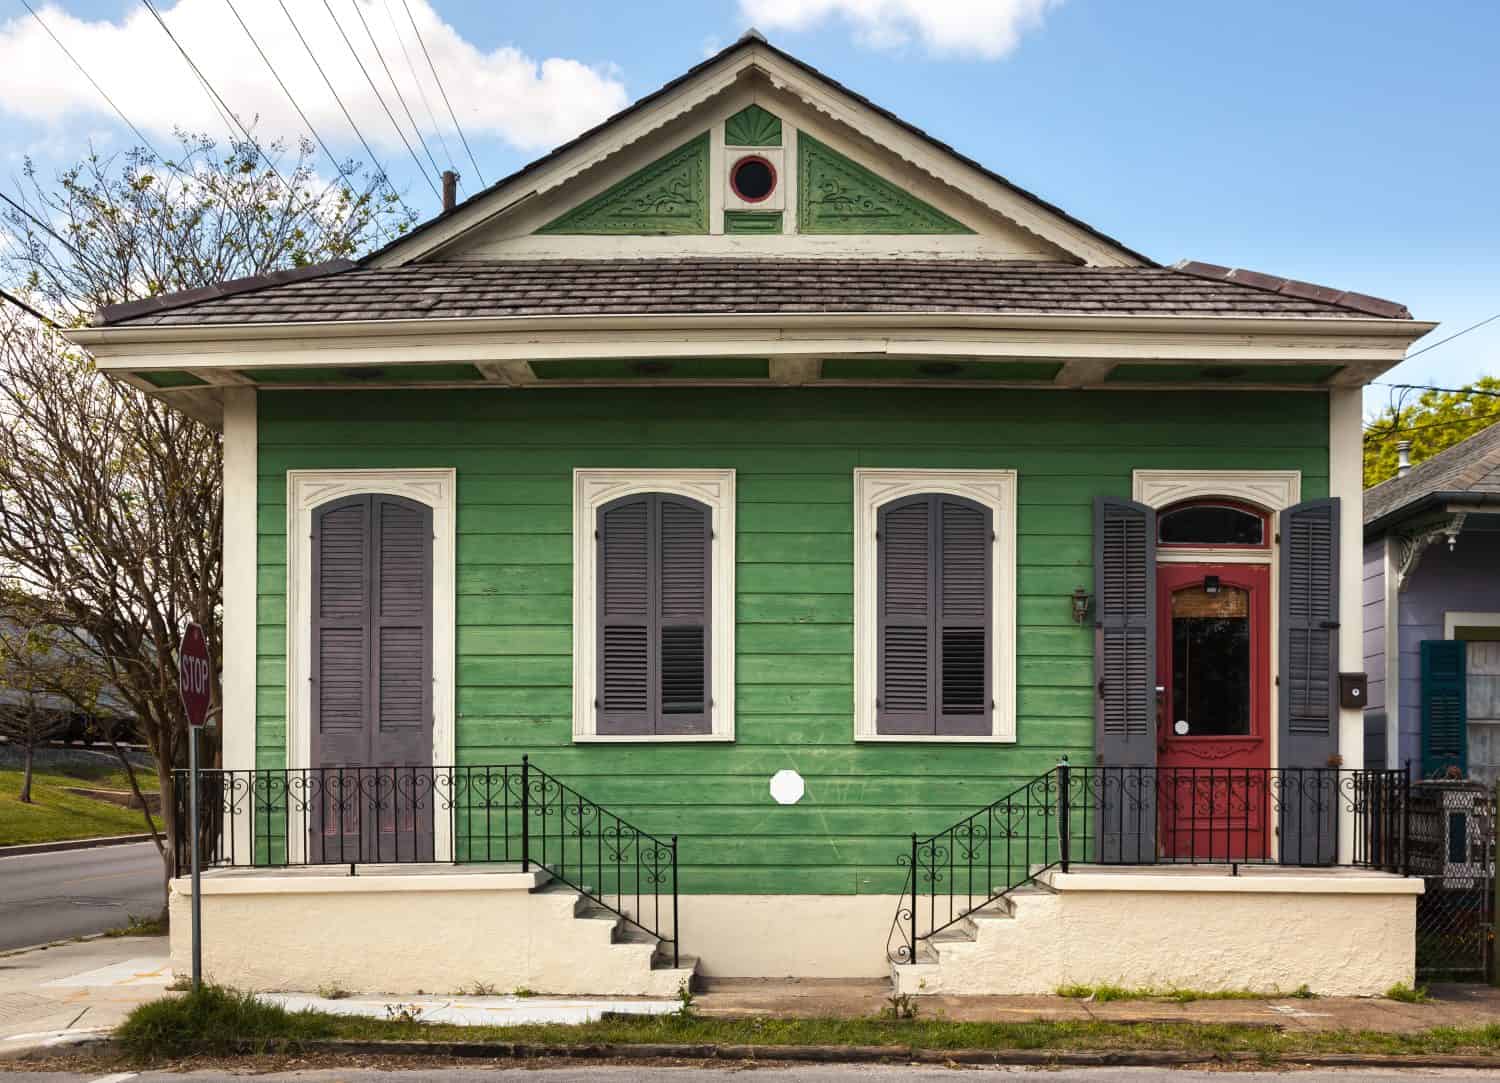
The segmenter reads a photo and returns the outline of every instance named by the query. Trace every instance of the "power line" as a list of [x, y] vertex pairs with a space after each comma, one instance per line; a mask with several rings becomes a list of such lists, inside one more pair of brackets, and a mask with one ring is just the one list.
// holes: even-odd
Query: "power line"
[[1437, 342], [1427, 345], [1407, 356], [1404, 360], [1408, 361], [1426, 352], [1453, 340], [1490, 323], [1500, 319], [1500, 313], [1496, 313]]
[[1487, 414], [1482, 414], [1467, 418], [1428, 423], [1416, 426], [1390, 428], [1381, 430], [1373, 426], [1365, 430], [1363, 435], [1365, 439], [1385, 439], [1402, 434], [1463, 425], [1478, 425], [1485, 428], [1500, 421], [1500, 410]]
[[458, 121], [443, 84], [412, 13], [408, 0], [402, 0], [403, 5], [448, 111], [482, 187], [486, 183], [461, 126]]
[[[382, 176], [387, 176], [380, 166], [378, 159], [316, 56], [286, 5], [285, 0], [278, 0], [279, 5], [307, 53], [371, 161]], [[394, 187], [390, 185], [387, 177], [387, 186], [398, 202], [408, 213], [415, 214]]]
[[435, 135], [440, 143], [450, 168], [457, 173], [457, 167], [424, 88], [418, 75], [403, 36], [397, 26], [390, 0], [383, 0], [383, 5], [389, 23], [403, 54], [409, 72], [418, 91]]
[[440, 175], [442, 171], [426, 142], [394, 77], [363, 13], [361, 0], [351, 0], [355, 12], [398, 100], [418, 140], [432, 167], [434, 174]]
[[417, 167], [419, 172], [437, 197], [442, 200], [438, 189], [409, 142], [371, 77], [334, 12], [328, 0], [322, 0], [324, 5], [361, 72]]
[[50, 329], [55, 330], [61, 330], [60, 326], [52, 319], [41, 312], [19, 297], [0, 287], [0, 298], [21, 309]]
[[1374, 384], [1400, 390], [1410, 390], [1429, 391], [1448, 394], [1500, 397], [1500, 391], [1475, 388], [1449, 388], [1418, 384], [1394, 383], [1375, 381]]
[[[225, 0], [228, 6], [250, 41], [266, 65], [273, 77], [335, 169], [335, 181], [345, 175], [344, 165], [332, 152], [282, 79], [277, 70], [239, 13], [232, 0]], [[384, 172], [377, 161], [372, 163], [379, 176], [384, 177]], [[388, 238], [392, 235], [382, 227], [382, 235]]]

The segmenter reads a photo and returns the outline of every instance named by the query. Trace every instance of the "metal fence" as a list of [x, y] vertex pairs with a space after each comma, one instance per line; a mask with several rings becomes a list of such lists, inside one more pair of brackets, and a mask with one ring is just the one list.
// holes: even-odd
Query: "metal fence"
[[1481, 783], [1458, 780], [1413, 782], [1411, 789], [1410, 836], [1409, 853], [1412, 873], [1424, 877], [1425, 893], [1417, 899], [1416, 960], [1418, 978], [1430, 981], [1484, 981], [1494, 976], [1495, 867], [1496, 853], [1496, 794]]

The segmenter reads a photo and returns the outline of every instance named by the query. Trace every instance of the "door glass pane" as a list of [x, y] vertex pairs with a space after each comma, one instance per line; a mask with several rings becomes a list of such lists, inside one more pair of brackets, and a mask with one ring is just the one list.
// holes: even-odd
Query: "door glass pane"
[[1211, 592], [1199, 584], [1172, 593], [1172, 680], [1173, 734], [1179, 736], [1249, 735], [1250, 731], [1250, 641], [1248, 591], [1225, 585]]

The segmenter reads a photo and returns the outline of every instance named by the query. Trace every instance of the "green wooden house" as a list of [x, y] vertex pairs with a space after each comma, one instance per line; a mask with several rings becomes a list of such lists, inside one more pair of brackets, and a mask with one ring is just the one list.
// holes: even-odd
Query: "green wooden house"
[[[1388, 780], [1363, 768], [1360, 608], [1361, 390], [1432, 326], [1377, 298], [1205, 263], [1159, 264], [1020, 188], [752, 33], [604, 123], [367, 257], [114, 307], [75, 335], [107, 371], [222, 429], [225, 449], [224, 765], [205, 804], [222, 823], [204, 890], [209, 972], [241, 984], [306, 988], [338, 975], [352, 988], [450, 988], [472, 980], [573, 992], [659, 992], [692, 975], [896, 976], [907, 990], [1047, 991], [1068, 979], [1376, 992], [1410, 976], [1411, 884], [1399, 876]], [[1290, 906], [1328, 932], [1291, 952], [1275, 930]], [[1214, 974], [1191, 951], [1206, 938], [1246, 943]], [[1131, 936], [1178, 928], [1182, 956]]]

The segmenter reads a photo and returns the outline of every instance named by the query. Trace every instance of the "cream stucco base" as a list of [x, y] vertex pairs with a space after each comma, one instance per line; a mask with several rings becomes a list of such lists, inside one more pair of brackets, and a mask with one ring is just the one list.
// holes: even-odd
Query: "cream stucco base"
[[700, 959], [699, 973], [716, 977], [814, 977], [837, 978], [884, 977], [890, 973], [885, 943], [899, 899], [893, 895], [683, 895], [679, 907], [684, 948]]
[[1323, 995], [1375, 995], [1400, 982], [1413, 983], [1415, 902], [1421, 880], [1354, 872], [1299, 873], [1292, 870], [1243, 871], [1239, 876], [1184, 870], [1152, 874], [1120, 870], [1047, 876], [1044, 888], [1019, 892], [991, 911], [981, 912], [930, 942], [932, 951], [923, 962], [894, 968], [897, 992], [912, 994], [1046, 994], [1070, 984], [1214, 990], [1291, 991], [1304, 985]]
[[[653, 968], [654, 940], [617, 938], [614, 917], [581, 916], [580, 896], [571, 890], [543, 889], [544, 873], [381, 874], [376, 869], [352, 878], [309, 869], [309, 873], [271, 874], [261, 871], [205, 877], [202, 888], [203, 968], [207, 980], [246, 989], [308, 991], [332, 985], [354, 992], [448, 994], [481, 982], [505, 993], [524, 988], [540, 993], [672, 997], [692, 969]], [[173, 970], [186, 974], [190, 965], [190, 880], [174, 880], [170, 900]]]

